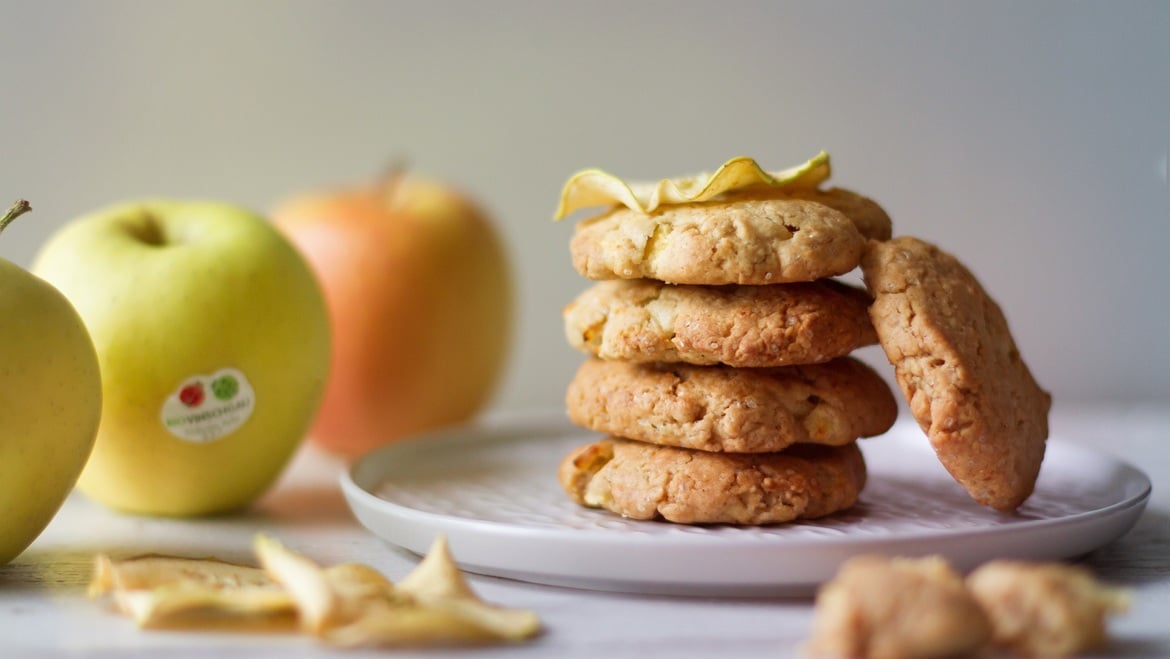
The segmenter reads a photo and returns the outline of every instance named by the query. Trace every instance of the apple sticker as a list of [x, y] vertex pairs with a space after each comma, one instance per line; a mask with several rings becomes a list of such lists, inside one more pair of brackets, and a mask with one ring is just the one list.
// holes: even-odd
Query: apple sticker
[[255, 405], [255, 394], [249, 382], [242, 372], [233, 368], [223, 368], [210, 375], [196, 375], [185, 379], [171, 395], [164, 401], [161, 412], [161, 420], [165, 428], [173, 435], [181, 439], [198, 443], [210, 442], [228, 435], [243, 425], [250, 417]]

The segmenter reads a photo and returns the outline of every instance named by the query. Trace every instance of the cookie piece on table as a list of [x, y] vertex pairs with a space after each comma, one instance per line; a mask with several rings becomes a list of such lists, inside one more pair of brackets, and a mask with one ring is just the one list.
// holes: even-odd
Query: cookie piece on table
[[1036, 382], [1019, 353], [1002, 312], [967, 268], [951, 255], [916, 238], [902, 237], [890, 241], [870, 243], [862, 264], [865, 283], [874, 300], [870, 307], [870, 316], [913, 415], [928, 436], [942, 464], [978, 503], [1006, 512], [1014, 511], [1032, 492], [1044, 454], [1051, 397]]
[[768, 286], [719, 286], [670, 285], [651, 279], [602, 281], [582, 293], [563, 310], [566, 337], [573, 347], [604, 359], [649, 362], [721, 363], [738, 367], [760, 367], [820, 363], [875, 343], [877, 338], [868, 314], [869, 296], [865, 291], [831, 280]]
[[1017, 653], [1028, 656], [1067, 656], [1104, 649], [1108, 643], [1106, 615], [1126, 610], [1129, 595], [1123, 590], [1103, 585], [1085, 567], [1055, 563], [1034, 563], [1021, 561], [997, 560], [983, 565], [967, 577], [967, 586], [992, 620], [994, 643]]
[[650, 215], [621, 206], [577, 224], [570, 246], [574, 267], [585, 277], [596, 280], [649, 278], [672, 283], [709, 285], [740, 284], [758, 285], [815, 280], [847, 273], [858, 265], [866, 240], [846, 215], [818, 202], [784, 197], [780, 199], [708, 202], [662, 207]]
[[575, 449], [563, 459], [558, 471], [559, 480], [571, 499], [585, 506], [605, 509], [629, 518], [641, 520], [662, 519], [675, 523], [760, 525], [821, 517], [852, 507], [865, 484], [866, 474], [863, 456], [854, 443], [838, 447], [803, 445], [780, 453], [750, 454], [711, 453], [650, 444], [610, 437]]
[[835, 577], [820, 588], [816, 597], [813, 634], [805, 649], [808, 654], [818, 656], [914, 659], [973, 655], [985, 646], [991, 637], [991, 624], [977, 601], [965, 588], [963, 580], [943, 559], [936, 557], [913, 559], [864, 555], [852, 558], [844, 563]]
[[897, 403], [886, 381], [863, 363], [849, 356], [821, 364], [754, 369], [678, 364], [639, 363], [586, 359], [567, 388], [566, 405], [570, 421], [590, 430], [655, 444], [710, 451], [757, 453], [780, 451], [794, 444], [842, 445], [887, 431], [897, 417]]

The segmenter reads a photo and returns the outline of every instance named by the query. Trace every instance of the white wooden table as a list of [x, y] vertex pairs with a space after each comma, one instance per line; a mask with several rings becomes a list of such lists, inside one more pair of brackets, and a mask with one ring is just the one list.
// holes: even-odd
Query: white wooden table
[[[538, 656], [618, 659], [650, 656], [796, 657], [812, 620], [812, 600], [738, 600], [633, 596], [547, 587], [471, 575], [471, 583], [487, 600], [539, 612], [547, 630], [540, 638], [522, 645], [464, 650], [362, 651], [331, 650], [297, 634], [250, 634], [226, 632], [145, 631], [84, 596], [94, 553], [106, 552], [121, 556], [148, 552], [213, 555], [225, 559], [251, 562], [250, 543], [255, 532], [265, 531], [323, 563], [358, 561], [370, 564], [397, 581], [415, 565], [417, 557], [388, 546], [355, 522], [337, 487], [342, 462], [306, 446], [276, 488], [245, 515], [186, 521], [115, 515], [75, 493], [45, 532], [18, 560], [0, 570], [0, 657], [241, 657], [484, 656]], [[1133, 588], [1133, 610], [1111, 622], [1114, 643], [1108, 656], [1170, 657], [1170, 406], [1088, 408], [1057, 405], [1051, 422], [1055, 440], [1089, 445], [1119, 456], [1146, 471], [1155, 485], [1145, 513], [1129, 534], [1084, 559], [1103, 579]]]

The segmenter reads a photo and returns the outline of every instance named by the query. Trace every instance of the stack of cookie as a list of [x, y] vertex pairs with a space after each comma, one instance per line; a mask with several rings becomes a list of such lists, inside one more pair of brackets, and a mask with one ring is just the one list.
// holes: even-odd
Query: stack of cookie
[[855, 440], [884, 433], [898, 414], [893, 394], [881, 376], [848, 354], [877, 341], [866, 292], [831, 279], [858, 267], [869, 239], [890, 239], [890, 219], [876, 203], [848, 190], [807, 187], [726, 194], [714, 200], [663, 206], [650, 213], [618, 206], [578, 224], [570, 247], [575, 268], [585, 277], [599, 281], [563, 310], [568, 342], [590, 354], [567, 389], [566, 404], [572, 422], [607, 437], [571, 451], [557, 473], [567, 493], [582, 505], [603, 508], [634, 519], [661, 519], [681, 523], [769, 524], [824, 516], [853, 506], [865, 482], [865, 465]]

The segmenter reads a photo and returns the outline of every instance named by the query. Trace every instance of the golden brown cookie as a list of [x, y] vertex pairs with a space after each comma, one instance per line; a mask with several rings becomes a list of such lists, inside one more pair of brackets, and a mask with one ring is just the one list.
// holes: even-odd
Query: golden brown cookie
[[862, 264], [865, 281], [874, 301], [869, 310], [880, 341], [915, 417], [929, 438], [942, 464], [978, 503], [1006, 512], [1014, 511], [1032, 492], [1044, 456], [1050, 395], [1038, 385], [1019, 354], [1002, 311], [961, 263], [936, 247], [915, 238], [903, 237], [882, 243], [871, 242]]
[[991, 625], [976, 600], [965, 588], [962, 578], [939, 556], [918, 559], [859, 556], [846, 561], [833, 579], [819, 589], [816, 600], [813, 635], [806, 647], [807, 653], [817, 656], [905, 659], [968, 656], [979, 651], [991, 639]]
[[1053, 563], [1034, 563], [1019, 561], [1000, 560], [988, 563], [975, 570], [967, 579], [968, 587], [992, 620], [994, 643], [1021, 655], [1047, 657], [1064, 656], [1104, 649], [1107, 644], [1106, 615], [1127, 609], [1128, 603], [1127, 592], [1101, 585], [1085, 567]]
[[888, 240], [892, 234], [892, 221], [883, 208], [873, 200], [850, 190], [835, 187], [826, 190], [818, 189], [790, 189], [782, 191], [775, 188], [759, 188], [740, 192], [730, 193], [724, 198], [731, 200], [778, 198], [793, 198], [817, 202], [839, 211], [848, 217], [865, 238], [879, 240]]
[[885, 432], [895, 421], [898, 406], [888, 385], [872, 369], [856, 359], [844, 357], [823, 364], [790, 366], [767, 369], [742, 369], [719, 366], [647, 364], [591, 359], [584, 362], [567, 388], [566, 401], [569, 418], [577, 425], [598, 432], [656, 444], [711, 451], [754, 453], [778, 451], [797, 443], [840, 445]]
[[768, 286], [705, 286], [671, 285], [651, 279], [600, 281], [577, 297], [563, 312], [566, 337], [572, 346], [604, 359], [712, 364], [721, 363], [738, 367], [761, 367], [818, 363], [847, 354], [860, 347], [876, 343], [876, 335], [868, 315], [869, 296], [863, 291], [831, 280]]
[[557, 475], [569, 496], [582, 505], [609, 510], [625, 517], [642, 520], [661, 518], [672, 522], [690, 524], [715, 523], [752, 525], [777, 523], [825, 516], [852, 507], [865, 484], [866, 473], [862, 454], [854, 443], [839, 447], [799, 446], [780, 453], [750, 454], [711, 453], [649, 444], [610, 437], [577, 448], [563, 459]]
[[857, 267], [866, 240], [846, 215], [823, 204], [806, 200], [786, 198], [782, 199], [707, 202], [663, 207], [649, 215], [622, 206], [578, 223], [570, 245], [573, 263], [580, 274], [591, 279], [623, 279], [650, 278], [672, 283], [713, 285], [732, 284], [769, 284], [815, 280], [845, 273]]
[[850, 190], [835, 187], [827, 190], [819, 190], [795, 191], [792, 196], [820, 203], [846, 214], [866, 239], [887, 240], [892, 236], [892, 221], [884, 209], [873, 200]]

